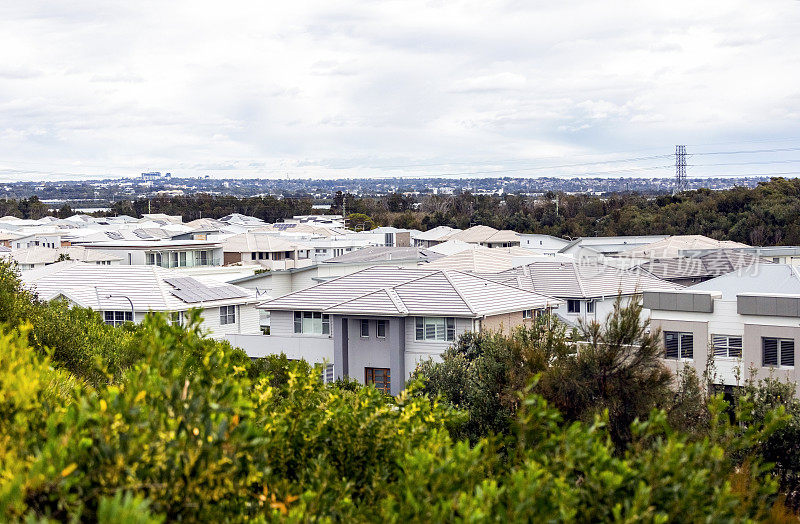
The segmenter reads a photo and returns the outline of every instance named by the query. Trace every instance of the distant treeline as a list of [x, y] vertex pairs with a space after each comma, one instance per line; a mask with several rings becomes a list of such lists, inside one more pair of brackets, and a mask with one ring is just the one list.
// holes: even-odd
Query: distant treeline
[[[314, 202], [311, 198], [237, 197], [204, 194], [119, 201], [112, 204], [110, 214], [140, 216], [147, 212], [180, 215], [187, 221], [202, 217], [217, 218], [236, 212], [273, 222], [300, 214], [323, 213], [363, 213], [372, 218], [375, 224], [426, 230], [439, 225], [463, 228], [478, 224], [530, 233], [543, 233], [561, 237], [661, 234], [700, 234], [722, 240], [733, 240], [755, 245], [800, 245], [800, 180], [775, 178], [754, 188], [737, 188], [720, 191], [701, 189], [675, 195], [649, 196], [638, 194], [616, 194], [609, 196], [551, 193], [536, 197], [521, 195], [476, 195], [469, 193], [417, 197], [399, 194], [364, 198], [338, 193], [326, 201], [333, 206], [327, 211], [313, 209]], [[0, 216], [11, 215], [26, 218], [38, 218], [45, 215], [69, 216], [72, 212], [67, 205], [53, 214], [35, 197], [19, 200], [0, 200]]]

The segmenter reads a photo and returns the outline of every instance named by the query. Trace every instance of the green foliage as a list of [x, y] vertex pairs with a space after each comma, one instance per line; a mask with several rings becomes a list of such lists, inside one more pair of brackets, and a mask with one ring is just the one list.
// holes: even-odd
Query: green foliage
[[[141, 326], [107, 327], [79, 308], [57, 301], [46, 307], [21, 292], [8, 318], [34, 316], [37, 322], [72, 323], [96, 328], [85, 332], [86, 345], [77, 346], [71, 331], [58, 338], [52, 328], [24, 323], [0, 328], [0, 520], [40, 522], [103, 522], [354, 521], [406, 522], [431, 521], [747, 521], [776, 516], [772, 506], [776, 485], [752, 452], [774, 437], [786, 421], [785, 407], [741, 397], [734, 406], [738, 423], [730, 424], [726, 403], [716, 396], [708, 406], [708, 431], [700, 439], [671, 428], [666, 412], [654, 410], [630, 424], [630, 444], [621, 451], [610, 438], [610, 400], [597, 415], [569, 422], [537, 392], [522, 386], [532, 374], [546, 374], [550, 362], [571, 358], [562, 325], [550, 330], [546, 317], [506, 339], [496, 334], [463, 338], [449, 357], [466, 361], [464, 370], [432, 371], [453, 403], [484, 421], [463, 429], [463, 415], [422, 393], [431, 387], [413, 381], [405, 392], [393, 398], [349, 380], [326, 386], [320, 382], [320, 369], [279, 356], [251, 363], [239, 350], [204, 337], [196, 310], [189, 315], [186, 327], [173, 325], [164, 315], [148, 315]], [[643, 345], [646, 339], [624, 315], [589, 343], [619, 351], [633, 340]], [[92, 356], [103, 378], [88, 384], [69, 369], [83, 370], [84, 352]], [[119, 361], [114, 359], [113, 343], [132, 349]], [[479, 436], [502, 427], [503, 438]], [[459, 380], [466, 380], [469, 392], [458, 393]], [[491, 409], [503, 411], [493, 423]], [[45, 352], [42, 340], [53, 341]]]
[[363, 213], [352, 213], [347, 216], [349, 228], [359, 231], [366, 231], [374, 229], [376, 226], [374, 220], [369, 216]]
[[582, 326], [582, 334], [586, 341], [577, 345], [575, 353], [555, 360], [541, 379], [538, 390], [548, 399], [570, 420], [590, 420], [599, 413], [607, 411], [609, 429], [613, 440], [619, 447], [630, 441], [630, 425], [638, 418], [644, 418], [654, 407], [666, 407], [671, 395], [672, 376], [661, 360], [662, 351], [658, 331], [649, 331], [649, 319], [641, 320], [641, 305], [638, 300], [625, 300], [618, 296], [613, 311], [602, 326], [596, 322]]
[[563, 324], [558, 323], [555, 317], [541, 316], [530, 327], [520, 327], [507, 337], [499, 333], [469, 332], [462, 335], [456, 343], [444, 352], [441, 363], [426, 361], [420, 364], [413, 376], [424, 380], [424, 387], [421, 391], [431, 396], [440, 395], [451, 405], [466, 412], [467, 418], [459, 420], [451, 429], [457, 437], [469, 438], [473, 442], [492, 433], [508, 433], [519, 403], [518, 393], [525, 388], [533, 376], [546, 370], [550, 361], [556, 358], [565, 356], [569, 351]]

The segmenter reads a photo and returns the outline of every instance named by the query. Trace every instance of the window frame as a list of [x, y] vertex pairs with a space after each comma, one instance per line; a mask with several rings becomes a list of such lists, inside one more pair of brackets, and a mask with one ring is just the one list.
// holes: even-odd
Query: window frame
[[522, 316], [523, 320], [530, 319], [534, 318], [533, 317], [533, 309], [526, 309], [522, 311]]
[[[714, 357], [727, 359], [742, 358], [743, 348], [743, 337], [738, 335], [712, 334], [711, 339], [711, 347]], [[738, 338], [738, 347], [736, 343], [731, 344], [731, 340], [736, 341]], [[730, 353], [733, 349], [735, 354], [738, 349], [738, 355]], [[720, 350], [724, 350], [724, 354], [721, 354]]]
[[595, 312], [595, 305], [596, 305], [594, 300], [588, 300], [586, 303], [586, 310], [587, 314], [594, 314]]
[[[664, 354], [663, 358], [666, 360], [674, 360], [678, 361], [689, 360], [693, 360], [693, 343], [694, 334], [691, 332], [669, 331], [664, 331]], [[671, 347], [669, 343], [671, 339], [669, 338], [677, 336], [675, 350], [677, 352], [674, 356], [670, 356]], [[688, 350], [684, 346], [688, 337]]]
[[237, 321], [236, 316], [236, 305], [229, 305], [227, 306], [219, 306], [220, 320], [220, 325], [229, 325], [236, 324]]
[[360, 319], [359, 321], [360, 329], [359, 327], [360, 338], [369, 338], [370, 336], [369, 321], [368, 319]]
[[577, 299], [567, 299], [567, 314], [581, 314], [581, 301]]
[[[777, 368], [794, 368], [794, 352], [795, 340], [791, 338], [771, 337], [761, 337], [762, 342], [761, 346], [762, 350], [762, 367]], [[767, 341], [774, 341], [776, 345], [775, 348], [776, 353], [775, 358], [775, 364], [770, 364], [766, 362], [766, 345]], [[791, 363], [789, 364], [785, 363], [785, 358], [787, 355], [785, 354], [784, 345], [791, 345]]]
[[317, 311], [310, 311], [298, 310], [293, 312], [292, 318], [293, 320], [293, 334], [299, 334], [321, 336], [330, 336], [330, 316]]
[[376, 337], [381, 339], [385, 339], [386, 335], [387, 321], [384, 319], [380, 319], [376, 321]]
[[122, 325], [127, 322], [133, 322], [133, 313], [130, 311], [107, 310], [103, 312], [103, 319], [105, 324], [110, 325], [117, 327]]
[[[424, 342], [451, 342], [455, 340], [455, 317], [448, 317], [433, 316], [429, 317], [415, 317], [415, 341]], [[441, 331], [442, 337], [438, 336]], [[442, 324], [440, 329], [439, 324]]]

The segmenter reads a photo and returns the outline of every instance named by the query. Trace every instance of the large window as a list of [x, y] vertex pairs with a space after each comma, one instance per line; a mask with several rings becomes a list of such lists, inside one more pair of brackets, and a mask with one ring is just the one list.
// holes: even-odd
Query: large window
[[229, 306], [220, 306], [220, 325], [236, 324], [236, 317], [235, 313], [236, 309], [236, 306], [233, 305]]
[[586, 310], [588, 314], [594, 314], [595, 310], [595, 301], [591, 300], [589, 300], [586, 305]]
[[452, 317], [416, 317], [416, 340], [421, 341], [453, 341], [455, 333], [455, 319]]
[[664, 333], [665, 339], [665, 359], [693, 359], [693, 333], [667, 332]]
[[525, 309], [527, 310], [523, 310], [522, 315], [523, 319], [532, 319], [533, 317], [533, 310], [529, 309]]
[[376, 336], [379, 338], [386, 338], [386, 320], [378, 320], [376, 324]]
[[762, 366], [781, 366], [794, 367], [794, 339], [783, 339], [766, 337], [762, 339]]
[[570, 299], [568, 300], [567, 301], [567, 312], [570, 313], [580, 313], [580, 300]]
[[330, 321], [329, 316], [318, 312], [310, 312], [294, 311], [294, 333], [303, 334], [307, 334], [326, 335], [330, 334]]
[[725, 358], [730, 357], [741, 358], [742, 354], [742, 336], [712, 335], [712, 344], [715, 357], [721, 357]]
[[360, 322], [360, 336], [363, 338], [367, 338], [370, 336], [369, 329], [369, 320], [365, 319], [361, 319]]
[[121, 325], [126, 322], [133, 322], [133, 313], [130, 311], [104, 311], [104, 322], [107, 324], [117, 326]]
[[170, 312], [169, 317], [170, 315], [170, 320], [173, 326], [174, 325], [179, 326], [183, 326], [183, 313], [179, 311], [175, 311], [177, 312]]
[[390, 368], [369, 368], [365, 368], [365, 385], [373, 384], [378, 390], [388, 394], [390, 393]]

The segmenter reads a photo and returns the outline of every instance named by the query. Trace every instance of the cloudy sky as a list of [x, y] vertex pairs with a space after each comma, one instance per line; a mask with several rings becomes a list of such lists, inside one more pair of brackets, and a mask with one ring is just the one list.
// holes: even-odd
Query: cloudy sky
[[[587, 175], [668, 176], [675, 144], [688, 144], [691, 175], [740, 174], [800, 171], [800, 108], [800, 1], [643, 2], [415, 1], [352, 2], [347, 0], [286, 2], [262, 1], [4, 1], [0, 3], [0, 180], [130, 176], [146, 170], [170, 171], [175, 175], [234, 177], [464, 176], [478, 174], [504, 176]], [[701, 152], [785, 149], [789, 151], [713, 156]]]

